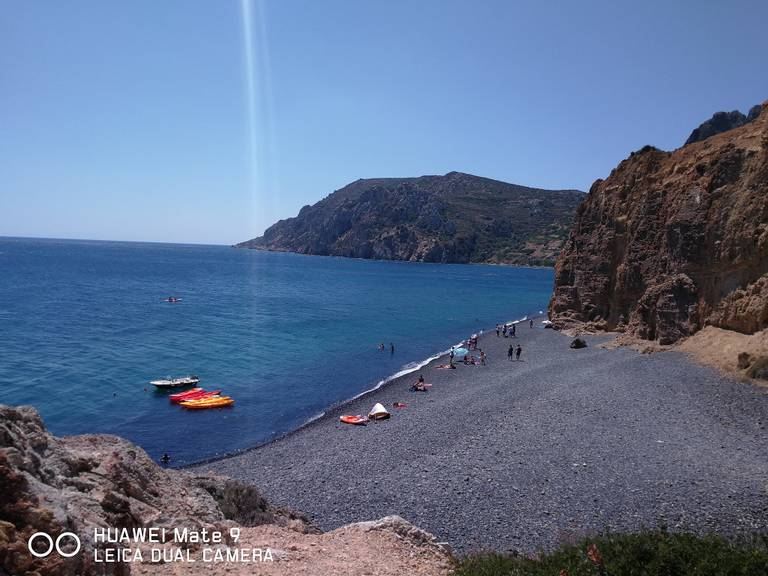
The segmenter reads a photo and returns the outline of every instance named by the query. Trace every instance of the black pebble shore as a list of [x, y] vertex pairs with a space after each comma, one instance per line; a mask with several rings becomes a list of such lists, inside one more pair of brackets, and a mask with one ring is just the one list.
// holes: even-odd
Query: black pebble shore
[[[325, 416], [276, 442], [197, 467], [258, 485], [271, 502], [304, 511], [323, 529], [330, 530], [347, 523], [398, 514], [450, 544], [459, 553], [482, 550], [534, 552], [602, 530], [631, 531], [663, 525], [671, 529], [734, 535], [768, 531], [768, 396], [763, 388], [730, 379], [675, 352], [645, 355], [629, 349], [606, 350], [595, 346], [606, 337], [587, 337], [587, 349], [570, 350], [568, 337], [537, 324], [535, 329], [519, 323], [516, 338], [497, 338], [494, 331], [481, 337], [480, 346], [488, 355], [487, 366], [458, 366], [455, 371], [435, 368], [447, 359], [436, 360], [420, 371], [433, 387], [426, 393], [408, 391], [419, 372], [404, 376], [363, 397], [329, 411]], [[366, 414], [375, 402], [382, 402], [393, 415], [389, 420], [356, 427], [338, 422], [340, 414]], [[509, 343], [523, 345], [521, 362], [506, 360]], [[393, 408], [393, 402], [406, 402], [406, 409]]]

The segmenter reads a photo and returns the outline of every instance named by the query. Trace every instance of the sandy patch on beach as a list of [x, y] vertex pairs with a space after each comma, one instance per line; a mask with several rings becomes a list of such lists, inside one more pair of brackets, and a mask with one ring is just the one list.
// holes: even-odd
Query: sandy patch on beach
[[[695, 360], [714, 367], [724, 373], [741, 377], [746, 377], [743, 369], [738, 368], [738, 355], [744, 351], [754, 357], [768, 356], [768, 329], [749, 335], [712, 326], [708, 326], [679, 344], [676, 348], [688, 354]], [[768, 383], [757, 380], [752, 381], [767, 387]]]

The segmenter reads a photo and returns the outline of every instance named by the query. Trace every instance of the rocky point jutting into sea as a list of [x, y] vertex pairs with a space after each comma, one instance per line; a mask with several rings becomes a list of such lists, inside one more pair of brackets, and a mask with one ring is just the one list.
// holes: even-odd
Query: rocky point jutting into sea
[[554, 292], [548, 309], [555, 326], [625, 331], [629, 336], [671, 344], [709, 325], [750, 335], [768, 329], [768, 116], [767, 103], [747, 116], [737, 114], [728, 122], [718, 114], [694, 131], [687, 145], [669, 153], [647, 145], [619, 164], [606, 179], [598, 179], [577, 211], [573, 228], [557, 261]]

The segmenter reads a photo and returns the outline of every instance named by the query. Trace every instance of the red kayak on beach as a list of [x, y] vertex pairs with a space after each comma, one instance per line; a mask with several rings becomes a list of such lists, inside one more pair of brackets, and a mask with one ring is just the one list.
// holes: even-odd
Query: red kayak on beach
[[340, 422], [355, 425], [364, 425], [368, 422], [368, 418], [364, 418], [363, 416], [359, 415], [340, 415]]
[[177, 403], [189, 400], [206, 398], [214, 396], [220, 394], [221, 390], [211, 391], [207, 391], [203, 389], [197, 389], [196, 390], [192, 390], [183, 393], [175, 394], [169, 396], [171, 402]]

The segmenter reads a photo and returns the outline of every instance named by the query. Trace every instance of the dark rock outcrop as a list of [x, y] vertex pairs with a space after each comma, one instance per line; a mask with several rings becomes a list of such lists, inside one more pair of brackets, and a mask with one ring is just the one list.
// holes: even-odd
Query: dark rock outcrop
[[266, 230], [263, 236], [241, 243], [240, 247], [311, 254], [376, 259], [455, 263], [482, 262], [530, 265], [552, 265], [568, 233], [575, 209], [585, 195], [575, 190], [546, 190], [530, 188], [456, 172], [441, 176], [358, 180], [333, 193], [314, 205], [303, 207], [296, 217], [280, 221]]
[[729, 112], [717, 112], [708, 120], [704, 122], [691, 133], [685, 144], [701, 141], [715, 135], [741, 126], [756, 119], [759, 115], [762, 108], [759, 104], [751, 108], [746, 116], [737, 110]]
[[586, 341], [581, 338], [575, 338], [570, 344], [570, 348], [573, 349], [582, 349], [587, 347], [587, 345]]
[[[197, 476], [181, 471], [163, 469], [153, 462], [143, 450], [118, 437], [90, 435], [56, 438], [47, 432], [37, 412], [31, 407], [12, 408], [0, 405], [0, 573], [49, 575], [100, 574], [129, 574], [129, 564], [111, 563], [93, 565], [93, 550], [104, 543], [93, 544], [93, 528], [137, 528], [148, 527], [198, 530], [202, 528], [226, 530], [235, 525], [252, 526], [269, 523], [305, 532], [314, 530], [303, 517], [295, 512], [271, 507], [255, 489], [232, 480], [213, 476]], [[40, 560], [27, 552], [28, 538], [39, 530], [55, 536], [64, 532], [72, 532], [80, 536], [84, 551], [70, 558], [59, 557], [56, 553]]]
[[548, 309], [556, 327], [589, 324], [598, 329], [616, 329], [626, 319], [625, 331], [638, 337], [670, 344], [708, 324], [750, 334], [768, 327], [768, 116], [763, 105], [763, 114], [753, 114], [754, 121], [668, 153], [648, 146], [620, 163], [606, 180], [595, 181], [586, 200], [578, 208], [574, 226], [557, 263], [554, 293]]

